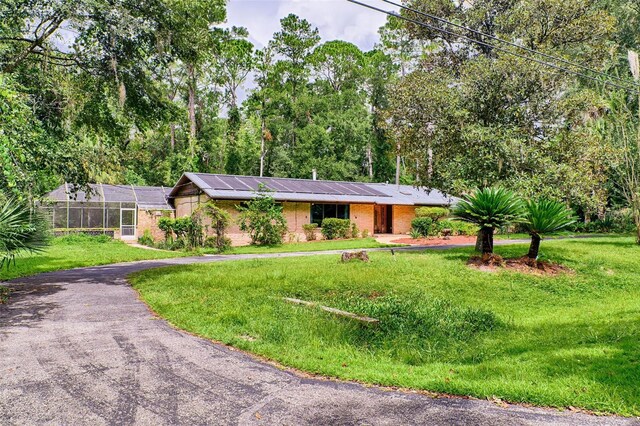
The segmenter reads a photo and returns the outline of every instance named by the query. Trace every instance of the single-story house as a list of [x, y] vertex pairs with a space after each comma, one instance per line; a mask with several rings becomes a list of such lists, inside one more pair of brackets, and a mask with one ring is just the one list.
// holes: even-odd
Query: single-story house
[[[371, 234], [404, 234], [409, 233], [417, 206], [449, 206], [455, 200], [436, 190], [427, 191], [404, 185], [281, 178], [223, 175], [219, 174], [185, 173], [173, 188], [96, 184], [88, 185], [88, 193], [67, 183], [49, 193], [40, 208], [50, 217], [53, 230], [58, 234], [77, 232], [96, 234], [106, 234], [123, 240], [136, 241], [147, 229], [157, 241], [165, 237], [157, 225], [160, 217], [184, 217], [190, 215], [201, 204], [212, 201], [229, 212], [232, 218], [237, 219], [240, 214], [237, 206], [255, 197], [261, 184], [268, 189], [276, 201], [282, 204], [290, 235], [295, 239], [304, 240], [302, 225], [312, 223], [321, 224], [323, 219], [329, 217], [349, 219], [357, 224], [359, 230], [366, 230]], [[245, 244], [249, 242], [248, 236], [241, 231], [237, 221], [233, 220], [228, 230], [228, 235], [234, 244]]]
[[40, 205], [40, 209], [50, 218], [54, 233], [61, 234], [80, 231], [84, 233], [97, 234], [106, 234], [119, 239], [136, 241], [147, 228], [156, 239], [162, 239], [164, 235], [157, 227], [158, 218], [165, 216], [174, 217], [173, 207], [168, 203], [168, 189], [163, 187], [145, 187], [141, 186], [94, 184], [88, 185], [88, 191], [78, 189], [69, 184], [64, 184], [48, 194]]
[[[436, 190], [427, 191], [406, 185], [263, 177], [224, 175], [219, 174], [185, 173], [168, 195], [169, 202], [175, 209], [176, 218], [190, 215], [200, 204], [212, 201], [229, 212], [234, 219], [240, 214], [236, 206], [255, 197], [260, 185], [270, 190], [274, 199], [282, 204], [284, 214], [288, 224], [289, 233], [303, 240], [303, 232], [302, 225], [312, 223], [321, 224], [323, 219], [329, 217], [349, 219], [357, 224], [360, 230], [366, 230], [371, 234], [405, 234], [410, 231], [416, 208], [422, 206], [450, 206], [454, 199]], [[233, 221], [227, 233], [235, 244], [246, 243], [249, 239], [240, 231], [237, 221]]]

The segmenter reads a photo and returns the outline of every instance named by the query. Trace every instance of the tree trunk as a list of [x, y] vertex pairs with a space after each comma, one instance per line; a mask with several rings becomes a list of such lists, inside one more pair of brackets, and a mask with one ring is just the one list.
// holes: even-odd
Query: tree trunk
[[396, 169], [395, 184], [398, 185], [400, 184], [400, 175], [401, 161], [400, 152], [399, 154], [400, 147], [401, 146], [397, 145], [397, 149], [396, 164]]
[[187, 67], [188, 77], [189, 81], [188, 86], [188, 111], [190, 128], [190, 132], [189, 134], [191, 139], [190, 144], [191, 152], [190, 152], [193, 157], [194, 153], [193, 145], [195, 141], [197, 129], [196, 124], [196, 115], [195, 111], [196, 101], [196, 90], [195, 71], [193, 65], [189, 64]]
[[176, 128], [174, 123], [171, 123], [170, 126], [170, 142], [171, 150], [174, 151], [175, 147], [175, 138]]
[[482, 251], [483, 255], [489, 254], [493, 254], [493, 233], [494, 229], [485, 227], [481, 229], [482, 239]]
[[635, 226], [636, 224], [636, 242], [639, 246], [640, 244], [640, 196], [636, 195], [632, 203], [632, 210]]
[[540, 236], [536, 234], [531, 234], [531, 242], [529, 250], [527, 257], [531, 260], [535, 261], [538, 258], [541, 240]]
[[368, 175], [371, 180], [373, 179], [373, 166], [372, 147], [370, 142], [367, 146], [366, 157], [367, 155], [368, 171]]
[[264, 116], [263, 116], [261, 120], [261, 144], [260, 165], [260, 177], [263, 177], [264, 173], [264, 161], [266, 153], [265, 146], [265, 136], [266, 128]]
[[483, 244], [482, 231], [479, 231], [477, 235], [475, 246], [475, 251], [480, 252], [484, 251], [483, 250]]

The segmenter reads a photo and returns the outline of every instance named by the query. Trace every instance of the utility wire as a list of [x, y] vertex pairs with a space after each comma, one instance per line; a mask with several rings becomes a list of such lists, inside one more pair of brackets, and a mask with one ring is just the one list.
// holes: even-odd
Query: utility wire
[[582, 69], [595, 74], [629, 84], [633, 87], [640, 88], [638, 84], [619, 77], [610, 75], [578, 63], [567, 60], [563, 58], [532, 49], [487, 33], [482, 32], [474, 29], [448, 20], [429, 13], [423, 12], [396, 2], [389, 0], [379, 0], [389, 4], [442, 23], [468, 31], [480, 36], [488, 38], [511, 46], [539, 56]]
[[589, 75], [576, 71], [548, 62], [513, 52], [495, 45], [463, 35], [441, 28], [413, 19], [403, 16], [393, 11], [389, 11], [355, 0], [346, 0], [350, 2], [397, 18], [427, 28], [470, 41], [476, 44], [482, 45], [510, 55], [524, 59], [571, 74], [595, 81], [601, 83], [640, 95], [639, 91], [631, 87], [625, 86], [609, 81], [604, 81]]

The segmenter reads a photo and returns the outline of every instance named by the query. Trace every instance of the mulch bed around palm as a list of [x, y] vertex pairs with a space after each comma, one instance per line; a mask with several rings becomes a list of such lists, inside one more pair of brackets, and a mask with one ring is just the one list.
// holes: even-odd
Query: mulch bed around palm
[[479, 270], [490, 272], [496, 272], [500, 270], [506, 270], [537, 275], [553, 276], [562, 274], [573, 273], [575, 272], [567, 267], [562, 265], [545, 261], [533, 261], [526, 256], [519, 258], [509, 259], [505, 259], [498, 255], [494, 254], [487, 256], [474, 256], [469, 259], [468, 265]]

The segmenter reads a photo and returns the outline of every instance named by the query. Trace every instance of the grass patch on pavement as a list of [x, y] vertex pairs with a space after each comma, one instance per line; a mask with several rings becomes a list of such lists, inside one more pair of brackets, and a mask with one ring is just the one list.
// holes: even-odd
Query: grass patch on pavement
[[10, 292], [9, 288], [8, 288], [4, 286], [0, 286], [0, 304], [4, 304], [7, 303], [9, 298]]
[[[486, 398], [495, 397], [510, 401], [560, 407], [571, 406], [624, 415], [640, 415], [640, 285], [640, 249], [631, 238], [604, 238], [594, 239], [546, 241], [542, 247], [544, 256], [572, 268], [576, 274], [545, 277], [505, 271], [492, 273], [475, 270], [465, 266], [471, 249], [417, 253], [371, 253], [371, 263], [340, 263], [337, 255], [280, 259], [249, 260], [156, 269], [135, 274], [131, 280], [144, 299], [159, 314], [182, 329], [247, 350], [309, 372], [372, 383]], [[282, 297], [298, 298], [381, 320], [376, 327], [310, 307], [286, 303]], [[496, 247], [496, 251], [507, 258], [525, 254], [526, 245]]]
[[17, 256], [15, 266], [13, 261], [9, 267], [5, 266], [0, 272], [0, 281], [46, 272], [82, 267], [141, 260], [159, 259], [184, 256], [188, 254], [177, 252], [170, 252], [147, 250], [130, 246], [123, 242], [102, 236], [95, 237], [83, 235], [72, 235], [63, 237], [53, 238], [50, 246], [46, 248], [44, 252], [39, 254], [25, 254]]

